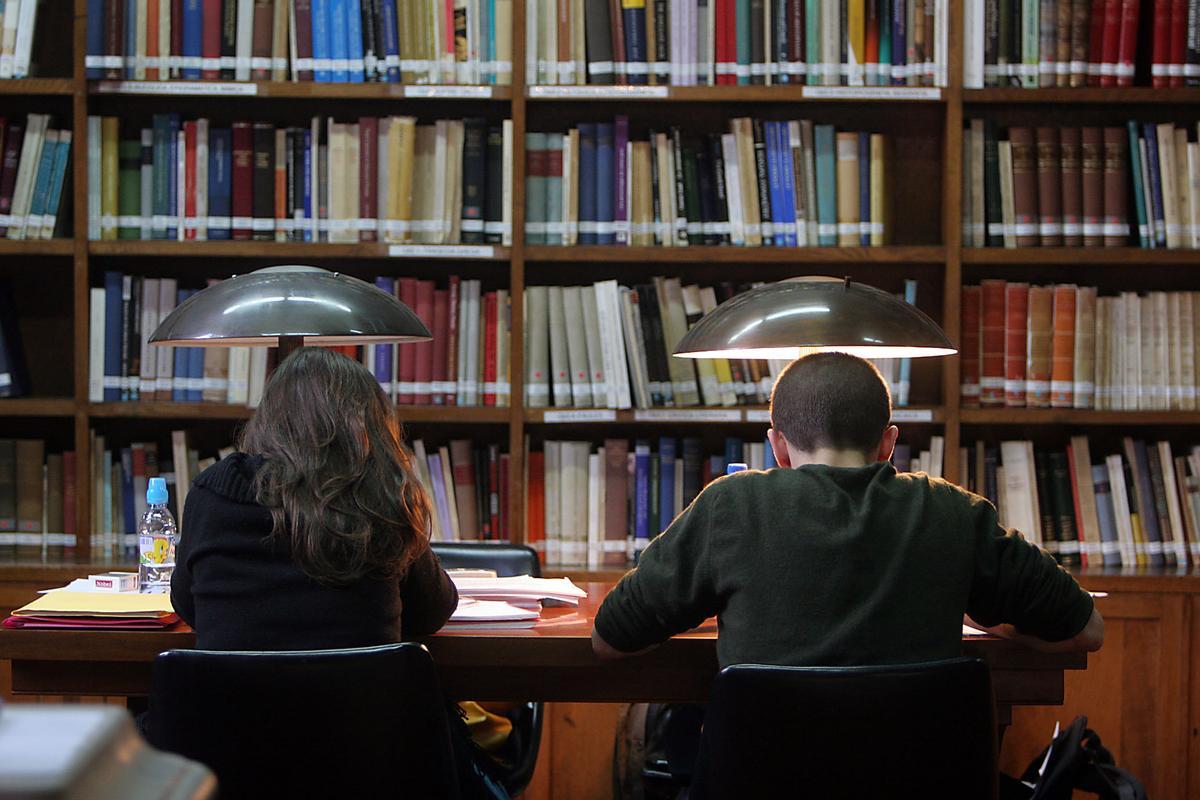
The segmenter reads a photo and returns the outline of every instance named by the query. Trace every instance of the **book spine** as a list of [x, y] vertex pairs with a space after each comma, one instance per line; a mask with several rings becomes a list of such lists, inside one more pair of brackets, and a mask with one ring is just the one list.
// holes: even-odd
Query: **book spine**
[[1054, 287], [1053, 302], [1053, 325], [1051, 391], [1051, 407], [1060, 408], [1072, 408], [1074, 404], [1074, 369], [1076, 298], [1076, 286], [1069, 284], [1059, 284]]
[[1009, 132], [1012, 154], [1012, 166], [1016, 235], [1016, 243], [1018, 247], [1034, 246], [1038, 244], [1039, 224], [1037, 166], [1033, 132], [1030, 128], [1020, 127], [1012, 127]]
[[1026, 403], [1026, 376], [1029, 290], [1028, 284], [1015, 282], [1005, 285], [1005, 405], [1009, 407], [1024, 407]]
[[979, 407], [981, 391], [980, 376], [981, 352], [981, 288], [977, 286], [963, 286], [961, 290], [961, 317], [962, 333], [960, 341], [960, 402], [965, 407]]
[[610, 245], [615, 243], [615, 233], [613, 225], [615, 209], [614, 182], [613, 177], [615, 172], [614, 127], [613, 123], [597, 123], [596, 128], [595, 157], [595, 170], [594, 181], [596, 196], [595, 218], [596, 222], [596, 243], [602, 245]]
[[1129, 162], [1127, 133], [1119, 127], [1106, 127], [1103, 132], [1104, 154], [1103, 190], [1104, 204], [1104, 247], [1117, 247], [1125, 245], [1128, 239], [1127, 195], [1128, 187], [1126, 178]]
[[1062, 246], [1062, 186], [1063, 178], [1061, 166], [1059, 132], [1057, 128], [1049, 127], [1038, 127], [1035, 132], [1036, 146], [1040, 245], [1045, 246]]
[[232, 160], [231, 181], [232, 238], [236, 240], [250, 240], [253, 232], [254, 201], [254, 164], [255, 160], [254, 133], [250, 122], [234, 122], [232, 126]]
[[981, 298], [980, 355], [980, 406], [1003, 406], [1005, 404], [1005, 281], [985, 280], [980, 285]]

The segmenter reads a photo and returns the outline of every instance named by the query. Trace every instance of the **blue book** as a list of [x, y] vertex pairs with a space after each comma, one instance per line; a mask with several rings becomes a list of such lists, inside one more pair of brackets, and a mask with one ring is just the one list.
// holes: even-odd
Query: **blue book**
[[1118, 535], [1109, 474], [1105, 464], [1091, 465], [1091, 470], [1095, 493], [1097, 515], [1100, 532], [1103, 566], [1122, 566], [1122, 558], [1118, 542]]
[[907, 44], [906, 27], [906, 5], [905, 0], [893, 0], [892, 4], [891, 27], [891, 63], [893, 68], [890, 83], [894, 85], [904, 85], [908, 82], [904, 77], [898, 74], [896, 67], [903, 67], [906, 63], [906, 48]]
[[[208, 216], [210, 221], [208, 229], [208, 238], [212, 240], [229, 240], [231, 236], [231, 205], [232, 185], [231, 180], [232, 158], [232, 130], [228, 128], [213, 128], [209, 130], [208, 203]], [[212, 225], [213, 220], [219, 221], [219, 225]]]
[[304, 226], [303, 235], [303, 241], [309, 242], [313, 241], [313, 233], [310, 222], [314, 219], [313, 208], [313, 200], [311, 190], [312, 185], [311, 181], [313, 164], [313, 146], [311, 130], [305, 130], [303, 137], [304, 148], [303, 155], [303, 181], [304, 217], [310, 224]]
[[[393, 391], [393, 357], [395, 345], [387, 344], [372, 345], [374, 349], [374, 374], [385, 394], [390, 398]], [[395, 298], [395, 278], [381, 276], [375, 278], [374, 284], [379, 289], [390, 296]]]
[[330, 80], [334, 82], [343, 83], [349, 81], [348, 64], [349, 53], [348, 40], [348, 0], [328, 0], [326, 5], [328, 24], [329, 55], [331, 59]]
[[767, 470], [775, 468], [778, 466], [769, 438], [764, 441], [764, 469]]
[[46, 218], [43, 224], [53, 231], [56, 226], [55, 221], [59, 211], [67, 167], [70, 157], [71, 143], [68, 139], [58, 142], [45, 208], [43, 212]]
[[[173, 347], [172, 400], [176, 402], [184, 402], [188, 400], [187, 393], [190, 351], [195, 348], [182, 347]], [[191, 290], [179, 289], [176, 294], [177, 301], [176, 306], [181, 304], [195, 292]]]
[[888, 86], [891, 82], [892, 44], [892, 10], [891, 6], [892, 0], [880, 0], [877, 17], [879, 26], [879, 70], [875, 84]]
[[[911, 385], [911, 358], [906, 357], [899, 360], [898, 392], [894, 400], [896, 406], [907, 406], [909, 402], [909, 396]], [[904, 297], [905, 303], [916, 306], [917, 281], [913, 279], [905, 279]]]
[[[597, 244], [597, 175], [597, 125], [593, 123], [582, 123], [578, 125], [579, 135], [579, 228], [578, 243], [582, 245]], [[610, 181], [599, 181], [604, 184]]]
[[[135, 75], [135, 55], [137, 51], [136, 43], [138, 27], [137, 0], [125, 0], [125, 15], [124, 50], [125, 56], [124, 75], [127, 79], [133, 79]], [[144, 18], [141, 24], [145, 24]]]
[[646, 9], [645, 4], [620, 3], [623, 19], [624, 42], [627, 68], [633, 68], [627, 75], [628, 83], [632, 85], [643, 85], [648, 83], [648, 59]]
[[39, 158], [30, 200], [29, 215], [27, 238], [38, 238], [41, 224], [40, 216], [44, 213], [51, 179], [58, 150], [58, 142], [50, 142], [43, 145]]
[[[778, 122], [780, 150], [779, 160], [782, 190], [783, 211], [782, 215], [783, 245], [788, 246], [798, 246], [798, 222], [796, 218], [796, 193], [794, 163], [788, 122]], [[776, 231], [781, 230], [777, 221]]]
[[870, 246], [870, 225], [871, 221], [870, 212], [870, 183], [871, 175], [870, 136], [868, 132], [862, 131], [858, 133], [859, 177], [859, 222], [860, 246]]
[[167, 239], [166, 219], [170, 209], [168, 196], [169, 188], [168, 162], [170, 134], [170, 116], [165, 114], [154, 114], [153, 119], [152, 195], [152, 214], [151, 239]]
[[328, 82], [332, 80], [331, 70], [330, 11], [329, 7], [333, 0], [312, 0], [311, 8], [314, 68], [314, 82]]
[[751, 13], [752, 0], [734, 0], [736, 4], [735, 18], [736, 30], [736, 72], [738, 85], [747, 85], [751, 83]]
[[1152, 123], [1147, 123], [1143, 125], [1147, 151], [1147, 165], [1150, 181], [1150, 194], [1152, 205], [1152, 210], [1153, 226], [1154, 247], [1166, 247], [1166, 230], [1158, 145], [1156, 125]]
[[201, 78], [201, 66], [203, 21], [202, 0], [184, 0], [182, 24], [182, 64], [180, 75], [184, 80], [193, 79], [197, 80]]
[[786, 123], [768, 121], [763, 123], [767, 168], [767, 187], [769, 192], [772, 229], [775, 234], [775, 244], [782, 244], [786, 242], [785, 228], [779, 226], [787, 221], [783, 217], [784, 204], [782, 196], [781, 153], [779, 138], [779, 126]]
[[830, 125], [815, 125], [814, 129], [817, 193], [818, 245], [824, 247], [837, 245], [837, 206], [836, 191], [835, 140], [834, 127]]
[[168, 191], [167, 200], [168, 216], [166, 232], [166, 239], [173, 240], [178, 238], [179, 215], [183, 212], [178, 206], [178, 169], [180, 154], [181, 125], [179, 114], [170, 114], [169, 119], [169, 127], [166, 154], [166, 162]]
[[345, 0], [347, 16], [346, 35], [348, 63], [347, 67], [348, 79], [351, 83], [364, 83], [364, 57], [361, 0]]
[[672, 437], [660, 437], [659, 444], [660, 481], [659, 488], [659, 495], [660, 507], [659, 514], [660, 530], [665, 530], [670, 524], [674, 517], [675, 485], [676, 440]]
[[[121, 498], [123, 511], [124, 533], [126, 537], [137, 534], [137, 523], [133, 485], [133, 474], [132, 451], [131, 447], [122, 447], [120, 451], [121, 485]], [[122, 537], [122, 549], [127, 550], [127, 539]]]
[[635, 444], [634, 477], [635, 481], [634, 504], [634, 542], [635, 558], [650, 542], [650, 511], [649, 507], [650, 493], [650, 446], [648, 440], [637, 440]]
[[395, 3], [385, 2], [381, 4], [381, 18], [383, 31], [384, 51], [383, 56], [385, 60], [386, 76], [387, 82], [394, 83], [400, 82], [401, 76], [399, 65], [399, 40]]
[[118, 402], [121, 398], [122, 297], [123, 275], [119, 272], [107, 270], [104, 274], [105, 304], [104, 319], [104, 378], [103, 401], [108, 402]]
[[612, 226], [615, 210], [614, 181], [605, 177], [615, 175], [614, 127], [613, 123], [597, 123], [596, 128], [595, 167], [596, 201], [595, 217], [597, 224], [596, 244], [605, 245], [615, 244], [615, 232]]
[[744, 443], [742, 439], [738, 437], [726, 437], [725, 442], [722, 469], [714, 474], [724, 474], [726, 466], [731, 463], [744, 463]]
[[104, 0], [88, 0], [87, 7], [86, 51], [85, 68], [85, 77], [90, 80], [103, 78], [104, 74], [103, 59], [105, 54], [103, 25], [104, 21]]
[[[495, 64], [497, 56], [497, 35], [495, 22], [496, 18], [495, 0], [488, 0], [484, 3], [486, 18], [486, 42], [487, 52], [486, 59], [490, 64]], [[487, 83], [494, 84], [498, 83], [498, 74], [495, 68], [487, 70]]]

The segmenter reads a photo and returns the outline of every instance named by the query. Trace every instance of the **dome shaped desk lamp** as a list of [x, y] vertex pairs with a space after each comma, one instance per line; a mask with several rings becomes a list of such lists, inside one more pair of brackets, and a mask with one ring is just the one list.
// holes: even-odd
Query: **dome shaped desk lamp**
[[428, 341], [433, 337], [414, 311], [393, 296], [362, 280], [313, 266], [291, 265], [264, 268], [225, 280], [208, 287], [184, 301], [167, 316], [150, 337], [150, 344], [163, 345], [224, 347], [278, 345], [280, 361], [303, 344], [324, 345], [353, 345]]
[[683, 336], [674, 352], [675, 357], [704, 358], [794, 359], [811, 352], [828, 351], [843, 352], [869, 359], [942, 356], [957, 352], [940, 327], [920, 310], [889, 293], [845, 278], [801, 277], [765, 285], [730, 298], [701, 319]]

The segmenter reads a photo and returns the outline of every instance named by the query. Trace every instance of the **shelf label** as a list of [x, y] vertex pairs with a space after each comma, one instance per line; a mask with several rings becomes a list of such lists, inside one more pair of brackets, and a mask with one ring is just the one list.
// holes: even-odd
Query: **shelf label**
[[535, 99], [543, 98], [582, 99], [621, 99], [666, 98], [669, 92], [669, 86], [613, 86], [595, 85], [569, 86], [536, 86], [528, 88], [528, 97]]
[[807, 99], [881, 100], [907, 101], [918, 100], [940, 100], [942, 96], [941, 88], [925, 87], [857, 87], [827, 86], [803, 86], [802, 96]]
[[933, 413], [932, 409], [902, 409], [893, 409], [892, 418], [892, 422], [929, 422], [933, 420]]
[[466, 85], [409, 85], [404, 88], [404, 96], [408, 98], [453, 99], [488, 99], [493, 97], [493, 90], [491, 86]]
[[98, 92], [106, 94], [174, 95], [232, 96], [253, 96], [258, 94], [258, 87], [256, 83], [230, 82], [131, 81], [101, 81], [98, 85]]
[[745, 411], [745, 419], [748, 422], [763, 423], [770, 423], [770, 413], [768, 409], [750, 409]]
[[494, 246], [480, 245], [389, 245], [388, 250], [388, 257], [415, 258], [494, 258], [495, 250]]
[[615, 410], [595, 409], [586, 409], [582, 410], [572, 410], [548, 411], [544, 412], [542, 421], [546, 423], [600, 422], [611, 422], [616, 420], [616, 414]]
[[635, 410], [634, 415], [635, 421], [644, 422], [741, 422], [741, 411], [734, 409], [651, 409], [649, 410]]

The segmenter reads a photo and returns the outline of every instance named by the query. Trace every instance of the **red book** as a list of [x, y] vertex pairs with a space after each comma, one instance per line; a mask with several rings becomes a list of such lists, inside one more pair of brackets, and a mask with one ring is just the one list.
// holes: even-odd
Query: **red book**
[[[159, 4], [155, 2], [148, 2], [146, 8], [145, 28], [147, 33], [146, 38], [146, 55], [152, 65], [159, 56], [159, 40], [158, 36], [160, 28]], [[145, 80], [159, 80], [159, 68], [154, 66], [146, 66]]]
[[739, 82], [736, 73], [737, 61], [737, 10], [737, 4], [741, 0], [727, 0], [725, 15], [725, 35], [727, 59], [730, 66], [726, 81], [730, 85], [735, 85]]
[[[359, 125], [360, 143], [359, 218], [374, 221], [377, 217], [377, 190], [376, 186], [378, 158], [378, 117], [359, 117]], [[376, 229], [359, 229], [359, 240], [373, 242], [377, 240]]]
[[[543, 561], [545, 553], [545, 499], [544, 495], [545, 479], [545, 470], [544, 453], [540, 451], [528, 452], [526, 487], [526, 544], [535, 550]], [[622, 501], [622, 518], [625, 515]]]
[[220, 76], [219, 64], [221, 53], [221, 28], [222, 6], [221, 0], [203, 0], [202, 13], [202, 34], [201, 53], [202, 57], [201, 78], [207, 80], [217, 80]]
[[1024, 127], [1012, 127], [1009, 131], [1012, 159], [1013, 192], [1016, 228], [1016, 243], [1018, 247], [1036, 246], [1039, 241], [1039, 230], [1037, 156], [1032, 128]]
[[1117, 66], [1119, 58], [1119, 49], [1121, 37], [1122, 4], [1125, 0], [1105, 0], [1101, 56], [1101, 67], [1100, 86], [1112, 86], [1117, 85]]
[[250, 240], [252, 236], [253, 200], [253, 130], [250, 122], [233, 122], [232, 127], [232, 190], [233, 240]]
[[457, 347], [459, 326], [460, 278], [453, 274], [449, 279], [448, 302], [448, 334], [446, 338], [447, 353], [446, 358], [447, 369], [445, 405], [457, 405], [457, 388], [458, 370]]
[[612, 48], [615, 70], [615, 83], [623, 85], [629, 83], [626, 71], [626, 60], [624, 22], [622, 5], [621, 0], [609, 0], [612, 40]]
[[980, 403], [980, 360], [981, 286], [963, 286], [961, 292], [961, 323], [962, 327], [960, 361], [960, 396], [962, 406], [978, 407]]
[[67, 537], [64, 543], [64, 557], [69, 558], [73, 556], [75, 551], [76, 519], [77, 508], [76, 455], [75, 451], [65, 451], [63, 455], [63, 520], [64, 532]]
[[[402, 405], [414, 404], [415, 399], [416, 365], [415, 345], [408, 345], [400, 344], [397, 349], [397, 376], [398, 386], [396, 403]], [[416, 310], [416, 304], [417, 282], [415, 278], [407, 277], [397, 278], [396, 287], [397, 298], [411, 309]]]
[[[431, 341], [400, 347], [413, 350], [415, 363], [415, 384], [413, 388], [413, 402], [417, 405], [430, 405], [433, 375], [433, 349]], [[432, 333], [434, 328], [433, 312], [434, 300], [434, 280], [429, 280], [416, 281], [415, 292], [415, 304], [414, 309], [421, 320]]]
[[[104, 17], [105, 55], [124, 57], [125, 26], [124, 14], [125, 4], [124, 0], [105, 0], [104, 7]], [[104, 78], [109, 79], [120, 79], [124, 77], [124, 71], [122, 67], [110, 67], [105, 67]]]
[[196, 160], [197, 130], [197, 124], [195, 120], [183, 122], [183, 130], [185, 145], [185, 175], [184, 198], [183, 231], [185, 240], [195, 240], [197, 236], [196, 220], [197, 216], [197, 164]]
[[730, 70], [732, 61], [728, 48], [727, 21], [727, 8], [732, 4], [733, 0], [716, 0], [714, 19], [715, 25], [714, 37], [715, 61], [717, 72], [715, 81], [717, 85], [727, 85], [733, 83], [733, 77]]
[[1052, 369], [1053, 309], [1053, 286], [1034, 286], [1029, 289], [1026, 382], [1026, 407], [1050, 407], [1050, 384]]
[[[875, 2], [866, 2], [865, 38], [865, 50], [864, 61], [865, 65], [875, 65], [878, 69], [880, 45], [880, 36], [878, 14], [879, 4]], [[773, 54], [767, 56], [771, 58]]]
[[1089, 44], [1088, 54], [1087, 86], [1100, 86], [1101, 82], [1106, 11], [1109, 0], [1092, 0], [1091, 7]]
[[1182, 87], [1184, 83], [1184, 66], [1186, 62], [1186, 44], [1188, 21], [1188, 0], [1172, 0], [1171, 15], [1169, 35], [1170, 42], [1169, 55], [1169, 87]]
[[483, 318], [484, 329], [483, 334], [484, 343], [483, 352], [483, 406], [496, 406], [497, 354], [496, 350], [497, 340], [496, 334], [497, 322], [497, 292], [487, 292], [483, 298], [484, 311]]
[[[171, 8], [171, 47], [169, 77], [173, 79], [179, 78], [181, 73], [180, 59], [183, 51], [183, 0], [173, 0]], [[165, 59], [169, 54], [161, 54]]]
[[1008, 283], [1005, 288], [1005, 405], [1009, 407], [1025, 407], [1026, 393], [1025, 377], [1026, 367], [1027, 323], [1029, 292], [1029, 285], [1025, 283]]
[[498, 535], [501, 540], [511, 541], [509, 518], [510, 487], [509, 478], [510, 458], [507, 453], [500, 453], [498, 469], [499, 489], [499, 522]]
[[1172, 0], [1154, 0], [1153, 11], [1153, 28], [1151, 66], [1152, 86], [1156, 88], [1169, 86], [1169, 67], [1171, 55], [1171, 45], [1170, 38], [1171, 32]]
[[255, 0], [253, 12], [252, 45], [252, 79], [257, 80], [269, 80], [271, 76], [270, 59], [272, 55], [273, 21], [273, 0]]
[[[790, 0], [787, 5], [787, 53], [788, 61], [794, 64], [804, 63], [804, 50], [805, 42], [804, 21], [805, 11], [804, 4], [798, 0]], [[804, 76], [797, 74], [790, 74], [789, 83], [803, 83], [805, 80]], [[890, 84], [890, 73], [885, 82]], [[881, 64], [881, 71], [886, 68]], [[887, 65], [886, 69], [890, 69], [890, 65]]]
[[447, 380], [447, 341], [449, 333], [448, 291], [444, 290], [435, 290], [433, 308], [433, 325], [431, 329], [434, 338], [430, 345], [432, 353], [431, 392], [431, 400], [433, 405], [443, 405], [445, 401], [445, 387]]
[[1053, 306], [1053, 322], [1051, 388], [1051, 406], [1057, 408], [1072, 408], [1074, 399], [1074, 345], [1076, 301], [1076, 286], [1072, 284], [1059, 284], [1054, 287]]
[[982, 406], [1004, 406], [1005, 399], [1005, 280], [983, 280], [981, 284], [981, 321], [980, 402]]
[[1078, 538], [1081, 544], [1080, 551], [1080, 565], [1087, 568], [1089, 559], [1084, 519], [1080, 503], [1079, 484], [1077, 478], [1076, 461], [1073, 447], [1069, 442], [1066, 450], [1074, 513]]
[[299, 81], [313, 81], [313, 52], [311, 0], [293, 0], [294, 16], [293, 14], [295, 51], [294, 58], [296, 77]]
[[1140, 0], [1122, 0], [1121, 5], [1119, 25], [1119, 42], [1116, 69], [1116, 85], [1127, 86], [1132, 85], [1135, 71], [1135, 59], [1137, 54], [1138, 24], [1140, 8]]

